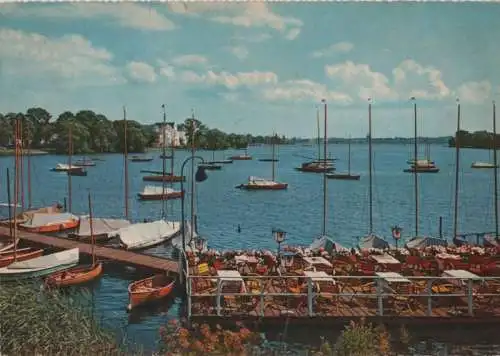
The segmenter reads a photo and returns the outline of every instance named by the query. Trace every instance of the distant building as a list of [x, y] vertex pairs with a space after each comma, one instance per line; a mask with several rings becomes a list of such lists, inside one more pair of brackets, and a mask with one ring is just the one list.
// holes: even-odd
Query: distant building
[[186, 139], [185, 132], [177, 130], [174, 122], [170, 122], [165, 125], [161, 124], [157, 127], [157, 139], [156, 144], [158, 147], [162, 147], [164, 137], [165, 135], [165, 142], [167, 147], [173, 146], [175, 147], [184, 146], [186, 143]]

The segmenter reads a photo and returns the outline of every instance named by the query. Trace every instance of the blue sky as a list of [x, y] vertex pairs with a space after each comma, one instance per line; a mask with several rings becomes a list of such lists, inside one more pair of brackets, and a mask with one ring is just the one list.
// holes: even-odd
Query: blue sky
[[412, 117], [410, 96], [416, 96], [419, 107], [419, 131], [426, 136], [450, 135], [455, 131], [456, 97], [462, 102], [463, 128], [472, 130], [491, 129], [491, 100], [500, 100], [500, 8], [496, 4], [458, 3], [199, 3], [55, 4], [0, 4], [0, 112], [23, 111], [32, 106], [43, 106], [55, 115], [67, 110], [92, 109], [114, 119], [120, 118], [122, 105], [126, 105], [130, 118], [145, 123], [161, 121], [161, 103], [167, 104], [168, 119], [179, 123], [194, 109], [198, 118], [207, 125], [231, 132], [269, 133], [274, 130], [288, 136], [313, 136], [315, 131], [316, 106], [323, 97], [328, 101], [329, 136], [365, 136], [367, 131], [367, 97], [373, 97], [374, 137], [412, 136]]

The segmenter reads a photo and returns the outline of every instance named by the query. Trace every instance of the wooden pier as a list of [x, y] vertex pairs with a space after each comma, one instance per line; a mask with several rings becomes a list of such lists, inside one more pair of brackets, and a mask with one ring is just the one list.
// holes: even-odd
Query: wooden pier
[[[171, 259], [130, 251], [115, 248], [99, 246], [95, 246], [95, 253], [98, 259], [112, 261], [136, 267], [140, 267], [158, 271], [168, 272], [178, 274], [179, 272], [179, 265], [177, 261]], [[25, 232], [20, 230], [17, 235], [21, 240], [29, 243], [66, 250], [74, 248], [79, 248], [80, 253], [90, 255], [92, 248], [91, 244], [81, 242], [69, 239]], [[0, 237], [9, 237], [9, 228], [4, 227], [0, 227]]]

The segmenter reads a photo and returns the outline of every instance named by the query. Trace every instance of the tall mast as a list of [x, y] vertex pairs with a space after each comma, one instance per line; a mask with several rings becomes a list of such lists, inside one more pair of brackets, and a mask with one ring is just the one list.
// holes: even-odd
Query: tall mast
[[372, 100], [370, 97], [368, 100], [369, 103], [368, 107], [369, 135], [368, 133], [369, 152], [369, 160], [368, 158], [369, 164], [369, 234], [372, 235], [373, 233], [373, 184], [372, 169], [373, 165], [372, 160], [372, 118], [371, 114], [372, 110]]
[[27, 166], [28, 192], [28, 208], [29, 210], [32, 206], [32, 193], [31, 188], [32, 190], [31, 177], [31, 127], [32, 126], [28, 125], [28, 129], [27, 156], [27, 162], [28, 168]]
[[13, 240], [14, 244], [14, 261], [18, 260], [17, 259], [17, 238], [17, 211], [19, 192], [19, 161], [20, 141], [19, 132], [20, 130], [19, 119], [16, 118], [15, 125], [15, 163], [14, 198], [14, 226], [13, 228], [14, 232], [13, 236], [14, 236]]
[[24, 144], [23, 135], [23, 125], [24, 117], [22, 117], [19, 122], [19, 132], [20, 146], [19, 150], [20, 170], [20, 184], [21, 204], [21, 208], [23, 212], [25, 211], [25, 207], [24, 180], [24, 161], [23, 148]]
[[92, 262], [92, 266], [93, 268], [96, 264], [95, 247], [95, 239], [93, 225], [93, 218], [92, 205], [90, 191], [88, 194], [88, 198], [89, 218], [90, 229], [91, 239], [91, 246]]
[[417, 165], [418, 157], [418, 149], [417, 126], [417, 106], [415, 97], [412, 97], [414, 113], [414, 165], [413, 169], [414, 183], [414, 188], [415, 210], [415, 236], [418, 237], [419, 233], [419, 210], [418, 197], [419, 199], [418, 192], [419, 192], [418, 187], [418, 175], [417, 171], [418, 163]]
[[194, 223], [195, 209], [194, 205], [195, 189], [195, 181], [194, 177], [195, 173], [195, 166], [194, 162], [195, 150], [195, 133], [196, 129], [194, 109], [192, 109], [192, 119], [191, 123], [192, 127], [191, 138], [191, 195], [190, 199], [191, 207], [191, 241], [193, 240], [195, 227]]
[[327, 137], [327, 104], [325, 99], [322, 99], [322, 103], [324, 104], [324, 142], [323, 146], [324, 150], [324, 155], [322, 164], [323, 170], [323, 228], [322, 230], [323, 236], [326, 236], [327, 230], [327, 209], [328, 211], [327, 202], [327, 145], [328, 140]]
[[165, 192], [166, 160], [166, 111], [165, 104], [162, 104], [163, 113], [163, 117], [162, 144], [162, 218], [165, 218]]
[[460, 148], [459, 136], [460, 132], [460, 103], [457, 97], [457, 129], [455, 137], [456, 156], [455, 169], [455, 188], [454, 201], [455, 199], [454, 206], [454, 217], [453, 238], [456, 239], [458, 232], [458, 210], [459, 188], [459, 182]]
[[350, 176], [351, 170], [351, 138], [349, 135], [348, 142], [348, 173]]
[[[171, 170], [170, 170], [172, 175], [174, 175], [174, 163], [175, 145], [176, 144], [175, 142], [174, 135], [172, 135], [171, 142], [171, 158], [170, 156], [171, 164]], [[173, 127], [174, 129], [175, 127], [175, 123]]]
[[274, 183], [275, 179], [275, 145], [276, 135], [273, 131], [273, 135], [271, 140], [272, 146], [272, 180]]
[[13, 208], [11, 196], [11, 190], [10, 171], [8, 167], [7, 169], [7, 179], [6, 183], [7, 191], [8, 206], [9, 210], [8, 209], [9, 232], [9, 236], [13, 241], [15, 244], [14, 235], [13, 237], [12, 212], [12, 208]]
[[72, 164], [73, 144], [72, 139], [72, 124], [71, 122], [69, 127], [68, 146], [68, 169], [69, 169], [67, 173], [68, 177], [68, 204], [69, 212], [72, 212], [72, 176], [71, 172]]
[[495, 228], [495, 238], [497, 241], [499, 237], [498, 210], [498, 167], [497, 146], [497, 142], [496, 119], [496, 105], [494, 100], [493, 103], [493, 148], [494, 170], [494, 194]]
[[124, 193], [125, 217], [128, 221], [129, 217], [128, 200], [128, 151], [127, 132], [128, 128], [127, 125], [127, 121], [126, 108], [127, 107], [123, 106], [123, 110], [124, 132]]
[[317, 106], [316, 109], [317, 113], [316, 117], [317, 121], [317, 143], [318, 156], [317, 158], [319, 162], [321, 159], [321, 153], [320, 134], [320, 123], [319, 110], [319, 106]]

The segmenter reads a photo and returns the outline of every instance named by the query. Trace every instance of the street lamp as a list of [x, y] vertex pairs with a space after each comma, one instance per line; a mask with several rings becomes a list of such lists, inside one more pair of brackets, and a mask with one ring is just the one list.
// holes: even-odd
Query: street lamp
[[398, 247], [398, 243], [401, 238], [401, 236], [402, 228], [397, 225], [391, 227], [392, 236], [395, 241], [396, 246], [396, 250]]
[[273, 229], [272, 231], [274, 240], [275, 240], [278, 245], [277, 256], [277, 265], [279, 268], [281, 260], [280, 255], [281, 243], [283, 243], [285, 241], [286, 237], [286, 232], [282, 230], [278, 229]]
[[[185, 235], [185, 203], [184, 180], [181, 180], [181, 190], [182, 194], [181, 201], [181, 206], [182, 228], [182, 249], [185, 253], [186, 240]], [[208, 177], [203, 166], [198, 166], [197, 170], [193, 177], [196, 182], [201, 182], [205, 181]], [[181, 177], [184, 177], [184, 168], [188, 162], [195, 159], [200, 159], [201, 163], [205, 163], [204, 159], [199, 156], [191, 156], [186, 158], [183, 163], [181, 169]], [[194, 181], [192, 184], [194, 185]]]

